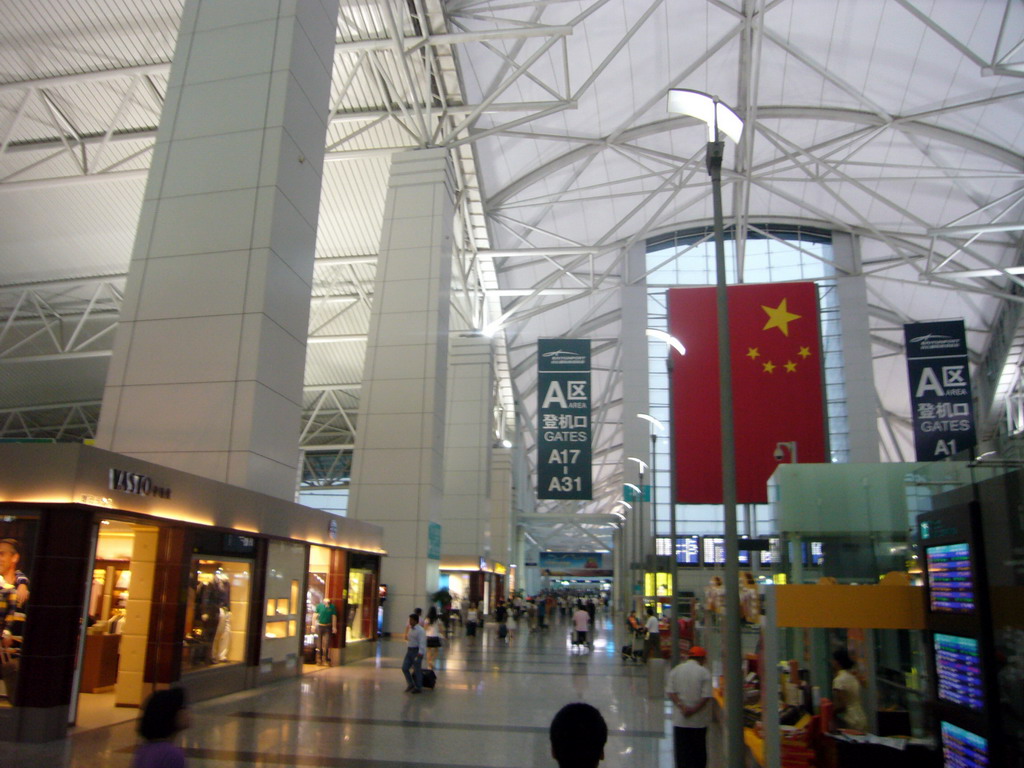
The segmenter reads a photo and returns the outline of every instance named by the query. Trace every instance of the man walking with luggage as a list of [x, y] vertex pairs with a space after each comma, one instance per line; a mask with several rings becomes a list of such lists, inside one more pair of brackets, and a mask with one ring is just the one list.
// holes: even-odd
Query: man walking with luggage
[[415, 694], [422, 693], [423, 682], [422, 671], [422, 662], [426, 649], [426, 636], [425, 631], [419, 624], [419, 617], [414, 613], [409, 615], [409, 624], [407, 648], [405, 658], [402, 665], [402, 670], [407, 682], [406, 692]]

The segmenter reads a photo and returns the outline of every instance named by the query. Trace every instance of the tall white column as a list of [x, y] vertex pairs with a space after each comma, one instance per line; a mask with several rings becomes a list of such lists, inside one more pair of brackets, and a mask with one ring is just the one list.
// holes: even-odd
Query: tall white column
[[294, 498], [308, 320], [338, 1], [284, 3], [261, 0], [188, 1], [185, 6], [140, 219], [97, 434], [101, 447], [284, 498]]
[[490, 473], [494, 416], [494, 372], [492, 339], [479, 336], [455, 336], [450, 341], [448, 375], [448, 405], [445, 457], [444, 499], [442, 518], [444, 537], [442, 549], [445, 556], [455, 555], [474, 560], [491, 554]]
[[876, 463], [880, 460], [878, 426], [878, 415], [870, 337], [868, 303], [865, 279], [861, 273], [857, 241], [853, 236], [838, 232], [833, 234], [833, 254], [837, 263], [849, 276], [838, 276], [837, 289], [839, 301], [845, 388], [845, 400], [849, 439], [849, 462]]
[[[437, 590], [439, 562], [431, 548], [431, 526], [441, 524], [440, 503], [443, 492], [449, 317], [453, 246], [454, 185], [451, 166], [445, 149], [426, 149], [396, 155], [393, 160], [371, 314], [355, 442], [349, 516], [382, 525], [388, 557], [383, 559], [381, 580], [390, 590], [384, 630], [391, 633], [402, 632], [408, 614], [417, 606], [426, 607], [427, 596]], [[442, 548], [447, 532], [441, 531]]]
[[506, 448], [494, 448], [491, 454], [490, 509], [491, 557], [507, 566], [515, 562], [513, 522], [512, 463], [511, 451]]
[[[645, 274], [646, 259], [644, 244], [637, 244], [632, 247], [627, 255], [627, 278], [621, 290], [622, 300], [623, 436], [623, 457], [635, 457], [651, 464], [649, 432], [652, 425], [637, 417], [637, 413], [649, 413], [648, 387], [648, 342], [645, 332], [647, 325], [647, 288]], [[654, 509], [651, 503], [634, 501], [632, 510], [626, 513], [626, 532], [622, 539], [626, 551], [623, 558], [626, 568], [615, 576], [621, 603], [629, 603], [634, 592], [634, 580], [639, 575], [642, 586], [643, 574], [632, 573], [628, 566], [635, 562], [643, 562], [645, 554], [654, 554], [652, 549]], [[639, 485], [638, 464], [624, 459], [623, 468], [623, 481]], [[649, 470], [643, 477], [643, 484], [653, 484], [654, 480]], [[664, 508], [669, 499], [658, 499]], [[669, 467], [660, 467], [658, 471], [667, 472]]]

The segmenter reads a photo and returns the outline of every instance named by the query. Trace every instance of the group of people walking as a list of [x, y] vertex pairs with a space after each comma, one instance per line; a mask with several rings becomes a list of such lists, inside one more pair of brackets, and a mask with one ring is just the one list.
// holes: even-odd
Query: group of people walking
[[[442, 623], [439, 612], [435, 606], [431, 606], [425, 618], [421, 622], [422, 609], [418, 608], [408, 618], [408, 623], [405, 635], [406, 645], [406, 652], [402, 665], [402, 671], [407, 683], [406, 693], [421, 694], [427, 679], [427, 687], [433, 687], [432, 680], [436, 679], [435, 665], [442, 643], [440, 630]], [[424, 659], [427, 665], [424, 670]]]

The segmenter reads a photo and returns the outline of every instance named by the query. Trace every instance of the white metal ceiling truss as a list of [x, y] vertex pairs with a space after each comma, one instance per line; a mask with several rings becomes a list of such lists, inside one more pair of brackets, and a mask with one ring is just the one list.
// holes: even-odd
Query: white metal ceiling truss
[[[906, 291], [930, 287], [954, 293], [968, 309], [974, 362], [980, 361], [999, 302], [1020, 302], [1020, 230], [1024, 228], [1024, 160], [1020, 148], [962, 128], [956, 118], [987, 109], [1012, 114], [1024, 93], [1017, 81], [1004, 81], [986, 91], [940, 94], [935, 104], [899, 112], [881, 101], [824, 58], [800, 45], [808, 36], [777, 29], [770, 21], [798, 14], [793, 1], [713, 3], [724, 18], [718, 34], [695, 46], [677, 46], [692, 55], [662, 72], [660, 81], [602, 114], [609, 129], [597, 134], [587, 122], [557, 126], [551, 119], [515, 128], [487, 127], [478, 148], [483, 157], [493, 157], [504, 149], [534, 143], [541, 162], [518, 166], [488, 183], [487, 207], [496, 248], [533, 249], [532, 259], [498, 259], [498, 279], [514, 299], [504, 301], [500, 322], [505, 325], [527, 445], [535, 444], [533, 342], [547, 324], [561, 323], [559, 335], [573, 336], [564, 314], [585, 313], [605, 287], [613, 295], [626, 276], [621, 254], [637, 239], [689, 222], [691, 226], [709, 223], [708, 185], [699, 138], [681, 156], [666, 139], [692, 130], [688, 119], [668, 117], [660, 107], [670, 86], [709, 88], [707, 71], [732, 72], [736, 79], [722, 94], [747, 120], [747, 130], [726, 174], [741, 265], [748, 230], [765, 235], [752, 221], [787, 220], [852, 232], [862, 244], [863, 270], [883, 324], [872, 327], [873, 351], [878, 360], [902, 353], [901, 323], [932, 317], [926, 303], [904, 301]], [[982, 54], [909, 2], [896, 4], [949, 46], [946, 54], [985, 68], [984, 74], [1021, 75], [1021, 15], [1013, 2], [1005, 2], [996, 43]], [[807, 83], [807, 90], [830, 87], [845, 97], [845, 105], [762, 101], [761, 77], [778, 77], [777, 68], [764, 74], [765, 48], [822, 84]], [[599, 51], [589, 51], [588, 72], [610, 68], [644, 24], [665, 23], [658, 2], [637, 4], [631, 21]], [[879, 415], [887, 459], [902, 460], [909, 441], [909, 424], [900, 399], [888, 394]], [[906, 185], [941, 185], [965, 204], [945, 221], [907, 195]], [[622, 472], [595, 484], [594, 511], [621, 491]], [[617, 202], [614, 216], [596, 219], [590, 227], [558, 227], [563, 222], [579, 223], [589, 207]], [[600, 87], [600, 77], [587, 77], [567, 92], [578, 106]], [[543, 23], [558, 7], [531, 4], [530, 20]], [[619, 159], [614, 175], [592, 172]], [[783, 214], [771, 216], [770, 200], [780, 201]], [[470, 3], [477, 11], [498, 7], [498, 3]], [[595, 392], [595, 400], [612, 400], [607, 393]], [[897, 160], [889, 148], [898, 146], [903, 157]], [[570, 38], [589, 37], [586, 27]]]
[[[883, 0], [870, 4], [831, 3], [826, 13], [818, 0], [341, 0], [325, 159], [339, 189], [354, 187], [367, 211], [382, 209], [388, 156], [420, 147], [449, 147], [457, 182], [452, 326], [454, 331], [497, 331], [498, 416], [520, 437], [535, 472], [535, 340], [545, 336], [587, 337], [594, 341], [595, 501], [538, 506], [547, 515], [605, 512], [622, 491], [621, 287], [642, 277], [626, 274], [626, 253], [649, 236], [711, 222], [702, 132], [691, 120], [667, 116], [663, 104], [669, 87], [691, 87], [719, 94], [748, 121], [744, 137], [728, 159], [725, 181], [742, 264], [748, 235], [769, 236], [758, 222], [803, 224], [851, 233], [857, 241], [854, 271], [867, 279], [882, 451], [889, 460], [908, 458], [907, 395], [899, 390], [903, 321], [963, 315], [975, 363], [1003, 353], [1014, 359], [999, 378], [1002, 398], [1019, 388], [1019, 328], [1002, 308], [1021, 303], [1023, 275], [1024, 141], [1018, 114], [1024, 87], [1024, 9], [1017, 0], [964, 3], [960, 0]], [[165, 88], [173, 39], [166, 34], [181, 0], [155, 0], [119, 45], [91, 41], [104, 55], [87, 58], [57, 34], [24, 36], [64, 66], [40, 66], [0, 80], [0, 206], [18, 194], [118, 179], [132, 184], [89, 187], [96, 194], [123, 194], [127, 209], [138, 205]], [[346, 201], [325, 186], [310, 333], [302, 446], [344, 449], [353, 440], [362, 348], [368, 321], [375, 255], [372, 234], [359, 243], [344, 220]], [[110, 342], [87, 323], [74, 332], [90, 301], [80, 292], [76, 311], [26, 287], [0, 293], [0, 321], [11, 326], [0, 338], [0, 371], [22, 369], [3, 357], [88, 353]], [[545, 539], [563, 548], [596, 546], [594, 529], [564, 522]], [[13, 27], [47, 29], [42, 8], [28, 10]], [[991, 330], [1000, 321], [1008, 343], [990, 349]], [[140, 44], [147, 26], [154, 31], [150, 50]]]
[[123, 297], [123, 279], [119, 276], [81, 280], [68, 280], [21, 286], [0, 287], [0, 367], [20, 363], [36, 363], [51, 360], [109, 356]]
[[100, 406], [100, 402], [65, 403], [15, 408], [0, 408], [0, 440], [24, 440], [82, 441], [94, 438]]

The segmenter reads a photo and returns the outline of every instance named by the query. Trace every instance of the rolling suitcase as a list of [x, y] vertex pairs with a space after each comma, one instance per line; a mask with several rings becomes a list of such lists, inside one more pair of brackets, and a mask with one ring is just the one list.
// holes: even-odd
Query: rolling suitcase
[[434, 670], [427, 669], [422, 671], [422, 684], [423, 688], [432, 689], [435, 687], [437, 679], [436, 674]]

